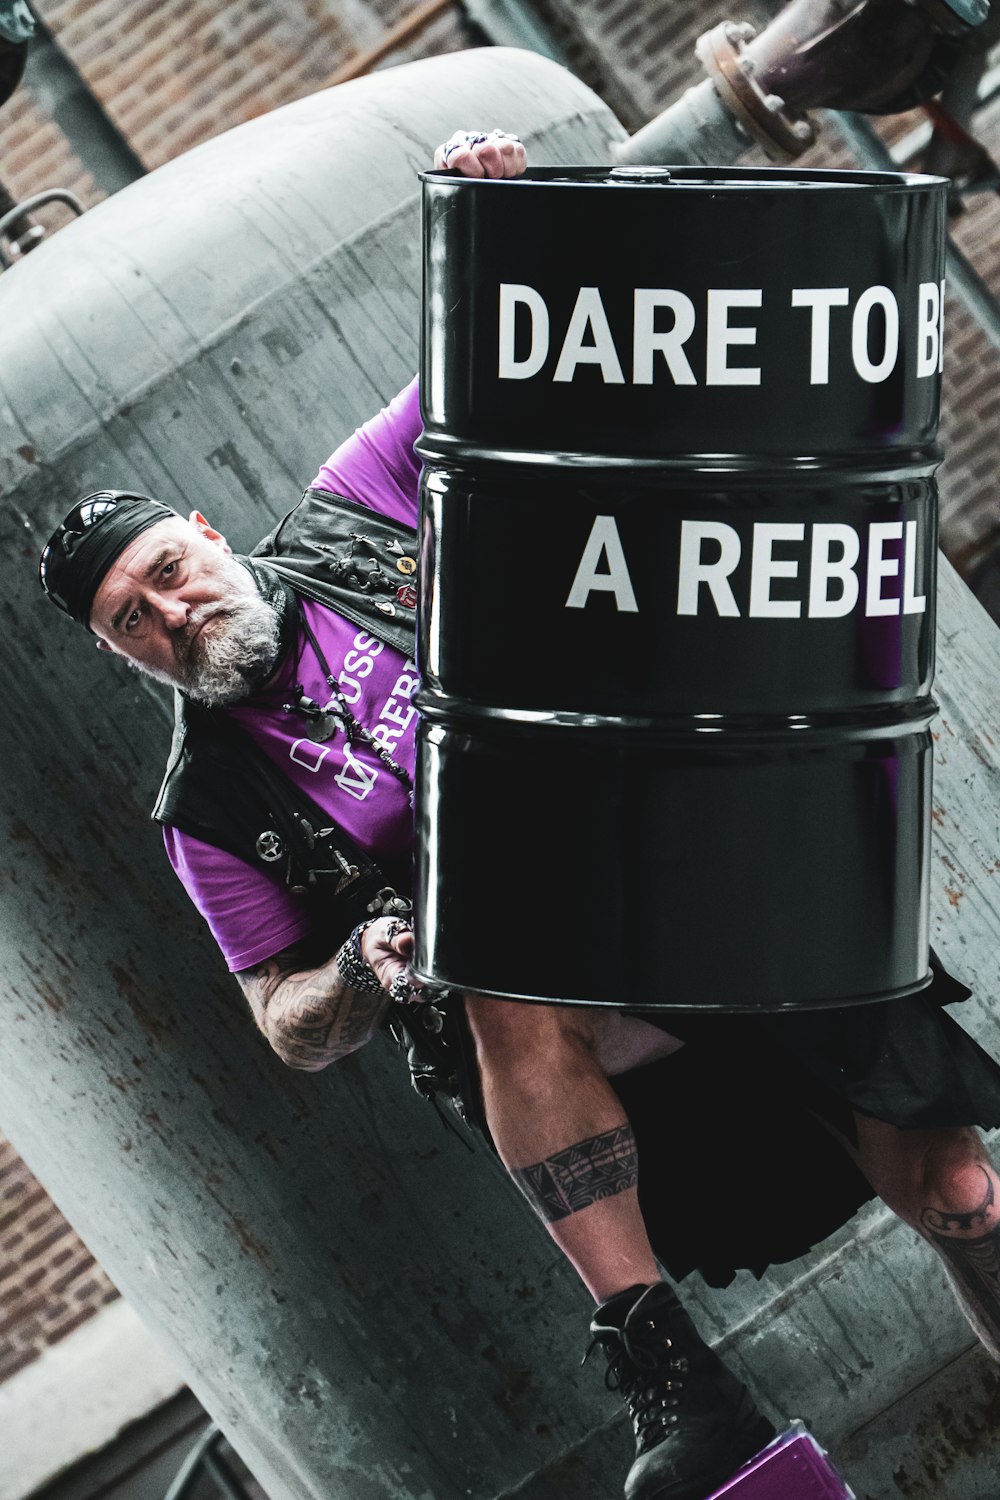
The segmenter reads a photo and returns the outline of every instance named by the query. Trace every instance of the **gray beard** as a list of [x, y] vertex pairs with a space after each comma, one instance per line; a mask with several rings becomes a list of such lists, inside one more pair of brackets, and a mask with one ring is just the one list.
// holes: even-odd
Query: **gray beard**
[[159, 669], [139, 668], [158, 680], [179, 688], [191, 697], [210, 706], [224, 706], [238, 702], [263, 683], [274, 672], [280, 653], [280, 620], [276, 610], [257, 595], [229, 596], [222, 609], [211, 613], [209, 623], [192, 639], [201, 621], [197, 614], [190, 620], [186, 637], [175, 641], [176, 671], [169, 672]]

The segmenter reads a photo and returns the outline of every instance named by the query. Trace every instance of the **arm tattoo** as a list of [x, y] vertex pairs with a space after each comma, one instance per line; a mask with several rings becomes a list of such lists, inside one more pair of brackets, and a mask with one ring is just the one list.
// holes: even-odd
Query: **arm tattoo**
[[512, 1169], [511, 1176], [543, 1221], [553, 1223], [595, 1203], [636, 1187], [638, 1180], [638, 1152], [632, 1129], [626, 1124], [599, 1135], [585, 1139], [529, 1167]]
[[256, 1022], [282, 1060], [293, 1067], [316, 1071], [352, 1052], [365, 1043], [378, 1027], [389, 1001], [389, 995], [358, 992], [345, 983], [332, 957], [313, 967], [307, 945], [293, 945], [263, 963], [239, 972], [236, 976], [250, 1004]]

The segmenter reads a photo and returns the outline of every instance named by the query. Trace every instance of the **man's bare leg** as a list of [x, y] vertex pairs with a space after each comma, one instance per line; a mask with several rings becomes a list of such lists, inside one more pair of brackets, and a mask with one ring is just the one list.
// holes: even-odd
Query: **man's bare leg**
[[518, 1004], [469, 996], [465, 1005], [476, 1047], [487, 1122], [500, 1155], [515, 1181], [599, 1303], [632, 1285], [656, 1283], [660, 1276], [639, 1209], [637, 1148], [631, 1127], [607, 1076], [676, 1050], [678, 1043], [665, 1032], [612, 1011]]
[[661, 1281], [637, 1200], [638, 1161], [634, 1134], [607, 1077], [676, 1050], [676, 1039], [643, 1021], [589, 1008], [545, 1007], [467, 997], [467, 1013], [476, 1044], [487, 1121], [502, 1159], [559, 1246], [599, 1302], [590, 1325], [592, 1344], [604, 1349], [612, 1385], [626, 1403], [636, 1436], [636, 1455], [625, 1482], [628, 1500], [686, 1500], [709, 1493], [768, 1442], [775, 1430], [756, 1408], [748, 1390], [704, 1342], [669, 1286]]
[[1000, 1361], [1000, 1179], [976, 1130], [968, 1127], [932, 1130], [901, 1130], [881, 1121], [856, 1113], [859, 1165], [881, 1198], [931, 1244], [943, 1262], [964, 1315], [990, 1355]]

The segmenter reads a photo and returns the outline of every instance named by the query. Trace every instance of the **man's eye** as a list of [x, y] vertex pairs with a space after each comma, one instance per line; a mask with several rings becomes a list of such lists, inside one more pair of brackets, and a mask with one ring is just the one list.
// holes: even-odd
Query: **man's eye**
[[172, 561], [165, 564], [161, 571], [161, 577], [166, 578], [171, 577], [176, 570], [177, 565], [175, 561]]
[[141, 617], [141, 612], [137, 609], [133, 609], [126, 618], [124, 622], [124, 627], [126, 631], [133, 630], [138, 623]]

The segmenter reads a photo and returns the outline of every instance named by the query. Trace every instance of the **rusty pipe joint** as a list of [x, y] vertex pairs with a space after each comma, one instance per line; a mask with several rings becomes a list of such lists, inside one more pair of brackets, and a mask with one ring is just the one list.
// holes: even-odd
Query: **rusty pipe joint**
[[611, 157], [618, 164], [722, 163], [735, 161], [754, 142], [771, 158], [779, 162], [795, 159], [815, 141], [817, 129], [809, 112], [821, 108], [869, 113], [894, 113], [910, 108], [939, 92], [947, 80], [966, 36], [990, 14], [987, 0], [792, 0], [758, 33], [749, 24], [724, 21], [700, 37], [696, 50], [708, 76], [625, 142], [611, 147]]
[[866, 113], [898, 113], [937, 93], [947, 78], [965, 36], [989, 15], [985, 0], [790, 0], [765, 29], [740, 49], [740, 64], [757, 82], [757, 93], [778, 96], [792, 113], [824, 108]]
[[780, 163], [793, 160], [815, 142], [816, 130], [806, 111], [789, 106], [761, 75], [754, 57], [747, 47], [758, 35], [752, 24], [723, 21], [698, 39], [695, 50], [724, 105], [752, 139], [761, 146], [769, 158]]

